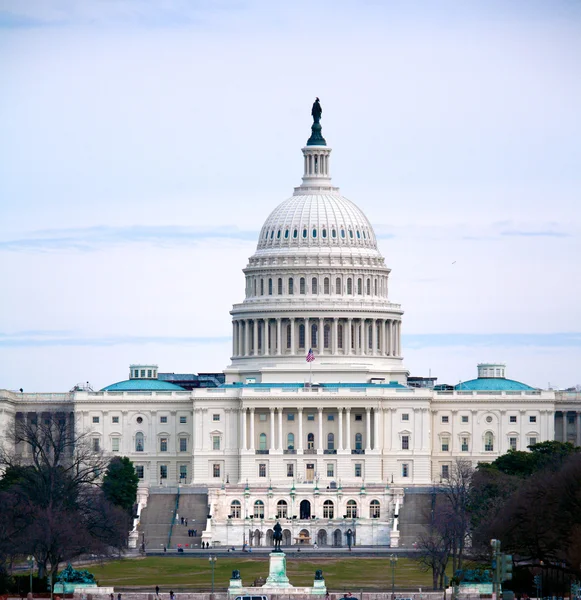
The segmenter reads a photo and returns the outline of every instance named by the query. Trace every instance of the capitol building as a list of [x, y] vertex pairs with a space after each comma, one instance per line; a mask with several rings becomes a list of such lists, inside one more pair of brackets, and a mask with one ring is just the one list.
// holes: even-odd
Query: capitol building
[[197, 520], [197, 541], [222, 546], [271, 543], [273, 526], [278, 519], [283, 527], [283, 545], [317, 542], [320, 546], [371, 545], [400, 545], [399, 515], [404, 516], [409, 497], [438, 485], [450, 475], [455, 460], [491, 461], [511, 449], [526, 450], [529, 445], [553, 439], [581, 444], [581, 394], [537, 389], [506, 377], [504, 364], [479, 364], [476, 378], [453, 386], [435, 386], [420, 378], [408, 378], [401, 339], [404, 311], [390, 285], [390, 270], [378, 248], [373, 226], [359, 207], [341, 194], [331, 179], [331, 151], [322, 132], [319, 100], [313, 106], [311, 135], [302, 151], [303, 181], [263, 222], [255, 251], [244, 270], [245, 286], [232, 310], [232, 346], [230, 363], [222, 373], [182, 375], [159, 372], [157, 364], [129, 366], [129, 378], [96, 391], [81, 388], [65, 393], [23, 393], [0, 389], [0, 434], [7, 445], [11, 426], [16, 419], [35, 419], [48, 411], [61, 413], [75, 431], [89, 431], [94, 450], [131, 457], [140, 479], [139, 502], [142, 510], [164, 497], [177, 498], [185, 508], [189, 496], [204, 507], [202, 520]]

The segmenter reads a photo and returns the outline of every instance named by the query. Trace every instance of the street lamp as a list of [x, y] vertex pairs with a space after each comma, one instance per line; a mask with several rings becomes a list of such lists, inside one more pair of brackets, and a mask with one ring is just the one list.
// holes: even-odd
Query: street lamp
[[395, 596], [395, 569], [397, 562], [398, 559], [396, 555], [392, 554], [391, 554], [389, 558], [391, 564], [392, 572], [392, 600], [394, 600]]
[[213, 599], [214, 595], [214, 574], [215, 564], [217, 560], [217, 556], [209, 556], [209, 561], [211, 565], [212, 569], [211, 574], [211, 599]]
[[29, 562], [30, 575], [29, 588], [30, 593], [32, 594], [32, 583], [34, 564], [34, 556], [30, 555], [26, 558]]

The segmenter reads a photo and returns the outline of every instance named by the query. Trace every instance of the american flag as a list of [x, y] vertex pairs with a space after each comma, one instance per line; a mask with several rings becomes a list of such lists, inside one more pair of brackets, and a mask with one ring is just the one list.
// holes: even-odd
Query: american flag
[[313, 353], [312, 349], [309, 349], [309, 351], [306, 357], [306, 361], [309, 363], [314, 361], [315, 360], [315, 356]]

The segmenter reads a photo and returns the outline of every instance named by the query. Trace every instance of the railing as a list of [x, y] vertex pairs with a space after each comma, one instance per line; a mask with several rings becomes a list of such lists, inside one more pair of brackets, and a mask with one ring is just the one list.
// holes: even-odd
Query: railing
[[284, 449], [283, 452], [285, 454], [296, 454], [296, 450], [294, 449]]
[[257, 450], [254, 452], [258, 455], [267, 455], [269, 454], [269, 450]]
[[325, 449], [324, 452], [324, 454], [337, 454], [337, 450], [335, 449]]
[[360, 455], [365, 454], [365, 450], [363, 449], [352, 449], [351, 452], [352, 455], [357, 454], [355, 455]]
[[317, 450], [315, 449], [306, 449], [302, 452], [306, 455], [313, 455], [317, 454]]
[[171, 548], [171, 541], [173, 530], [173, 526], [175, 522], [177, 517], [179, 504], [180, 490], [179, 485], [177, 488], [176, 500], [173, 513], [169, 531], [168, 536], [167, 548]]

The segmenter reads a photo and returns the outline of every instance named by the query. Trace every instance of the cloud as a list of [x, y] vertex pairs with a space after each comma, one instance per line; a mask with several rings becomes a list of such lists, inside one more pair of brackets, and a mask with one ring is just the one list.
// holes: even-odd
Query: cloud
[[508, 230], [500, 232], [500, 235], [505, 236], [509, 236], [536, 237], [569, 237], [571, 234], [562, 231], [546, 230], [529, 231], [525, 230]]
[[529, 333], [525, 334], [499, 333], [486, 334], [480, 333], [453, 333], [423, 334], [403, 334], [403, 345], [414, 349], [432, 347], [450, 347], [454, 346], [489, 347], [581, 347], [581, 333], [573, 332], [566, 333]]

